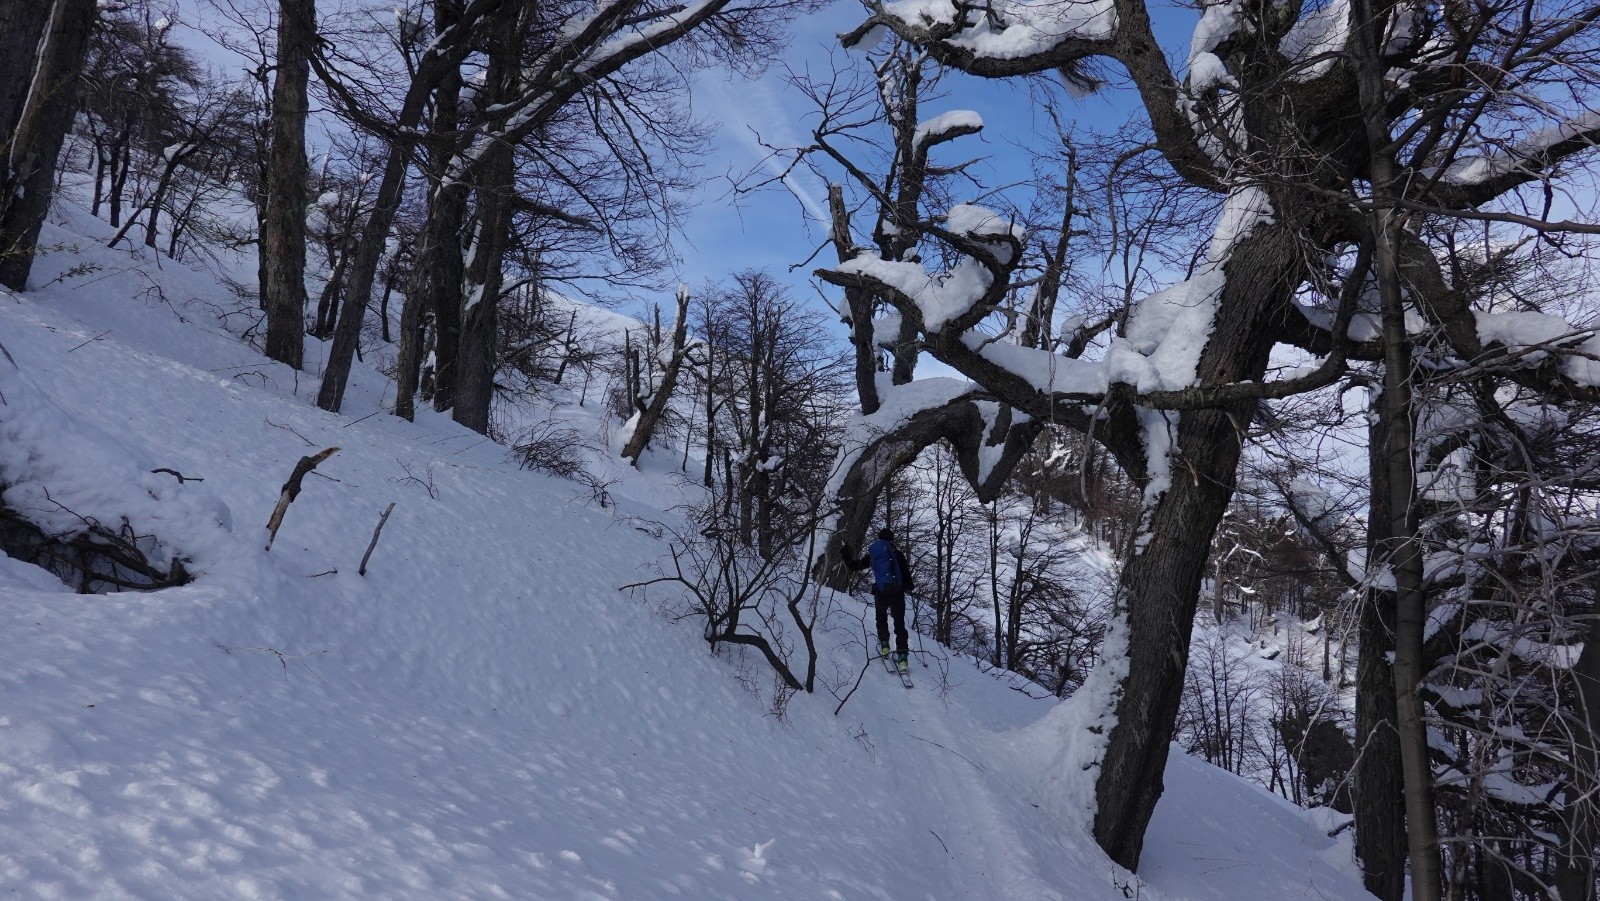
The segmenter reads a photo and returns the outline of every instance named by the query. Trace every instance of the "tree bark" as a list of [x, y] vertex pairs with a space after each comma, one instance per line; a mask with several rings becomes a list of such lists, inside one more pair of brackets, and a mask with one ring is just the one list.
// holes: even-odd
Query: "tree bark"
[[0, 275], [0, 283], [15, 291], [25, 290], [54, 186], [56, 161], [76, 109], [80, 93], [77, 82], [97, 12], [96, 0], [5, 0], [0, 3]]
[[[1394, 593], [1371, 588], [1362, 605], [1358, 627], [1359, 653], [1356, 669], [1355, 732], [1357, 755], [1352, 788], [1356, 854], [1362, 869], [1364, 886], [1382, 901], [1403, 901], [1406, 881], [1406, 834], [1404, 810], [1404, 784], [1400, 766], [1399, 736], [1395, 724], [1395, 684], [1390, 659], [1394, 646]], [[1388, 541], [1389, 478], [1384, 452], [1388, 444], [1386, 424], [1380, 419], [1372, 424], [1369, 436], [1369, 515], [1367, 556], [1370, 567]]]
[[1378, 562], [1392, 572], [1395, 586], [1395, 645], [1393, 671], [1401, 769], [1404, 779], [1407, 845], [1411, 874], [1411, 897], [1417, 901], [1438, 901], [1444, 883], [1423, 703], [1419, 693], [1426, 670], [1424, 639], [1427, 600], [1420, 543], [1413, 458], [1412, 349], [1405, 322], [1405, 306], [1397, 254], [1404, 219], [1394, 207], [1399, 169], [1394, 159], [1386, 109], [1385, 63], [1381, 56], [1382, 37], [1388, 11], [1366, 0], [1353, 0], [1351, 11], [1356, 26], [1350, 43], [1368, 152], [1374, 208], [1369, 216], [1374, 242], [1374, 268], [1381, 305], [1384, 359], [1383, 398], [1378, 412], [1386, 431], [1383, 453], [1387, 480], [1387, 540]]
[[1590, 579], [1594, 588], [1583, 649], [1573, 670], [1576, 722], [1571, 781], [1565, 792], [1566, 846], [1559, 861], [1556, 882], [1561, 901], [1595, 901], [1597, 876], [1595, 857], [1600, 850], [1600, 574]]
[[[503, 256], [509, 240], [516, 172], [512, 146], [498, 137], [482, 149], [481, 156], [465, 169], [472, 175], [476, 206], [470, 227], [471, 240], [466, 261], [453, 420], [481, 434], [488, 434], [498, 347], [498, 303], [503, 280]], [[521, 40], [530, 17], [517, 4], [508, 5], [489, 20], [489, 61], [485, 76], [489, 98], [496, 103], [512, 97], [516, 91]]]
[[[456, 38], [452, 43], [441, 33], [439, 52], [428, 52], [408, 87], [399, 112], [389, 132], [389, 151], [373, 210], [364, 226], [355, 250], [345, 298], [319, 392], [318, 407], [335, 413], [340, 409], [377, 270], [401, 198], [406, 174], [417, 140], [415, 134], [425, 112], [426, 101], [442, 81], [452, 75], [459, 77], [460, 62], [471, 46], [469, 34], [452, 32]], [[473, 17], [493, 12], [500, 4], [495, 0], [473, 0]], [[315, 56], [311, 61], [325, 82], [332, 78]], [[463, 10], [459, 18], [464, 22], [469, 12]]]
[[261, 294], [266, 317], [265, 354], [298, 370], [303, 364], [306, 246], [306, 187], [308, 171], [305, 137], [310, 54], [316, 38], [315, 0], [280, 0], [276, 77], [273, 84], [270, 129], [260, 249], [262, 255]]
[[[849, 319], [850, 337], [854, 352], [854, 377], [862, 415], [872, 415], [880, 406], [876, 381], [878, 366], [878, 354], [873, 335], [873, 300], [868, 292], [855, 288], [845, 288], [845, 296]], [[829, 184], [828, 197], [832, 220], [831, 237], [840, 264], [855, 257], [856, 248], [851, 237], [849, 214], [844, 202], [842, 186]]]
[[[466, 222], [466, 193], [454, 186], [434, 186], [402, 314], [395, 415], [412, 420], [422, 361], [426, 351], [423, 341], [423, 323], [428, 311], [433, 313], [435, 350], [434, 401], [437, 410], [447, 410], [453, 403], [464, 264], [460, 238]], [[436, 100], [436, 109], [445, 106], [443, 100]], [[440, 113], [436, 112], [435, 125], [440, 121]]]
[[[1140, 532], [1149, 543], [1125, 563], [1119, 579], [1120, 602], [1127, 618], [1129, 666], [1115, 700], [1115, 717], [1096, 781], [1095, 839], [1114, 861], [1133, 871], [1137, 868], [1145, 831], [1164, 786], [1164, 769], [1183, 688], [1191, 630], [1214, 531], [1232, 496], [1244, 430], [1255, 412], [1256, 400], [1244, 400], [1217, 407], [1165, 415], [1177, 423], [1173, 458], [1169, 461], [1171, 485], [1156, 501]], [[1201, 385], [1263, 379], [1279, 321], [1292, 312], [1287, 301], [1302, 278], [1297, 237], [1303, 225], [1280, 203], [1277, 223], [1260, 225], [1232, 251], [1212, 335], [1201, 354], [1197, 374]]]

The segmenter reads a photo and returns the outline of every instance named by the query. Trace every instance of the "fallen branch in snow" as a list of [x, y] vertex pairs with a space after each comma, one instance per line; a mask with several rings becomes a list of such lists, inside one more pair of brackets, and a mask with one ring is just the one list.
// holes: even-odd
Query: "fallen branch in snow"
[[872, 659], [868, 659], [867, 663], [863, 666], [850, 690], [841, 698], [839, 703], [833, 714], [837, 716], [853, 694], [859, 687], [868, 668], [870, 668], [874, 661]]
[[107, 330], [83, 342], [67, 351], [67, 353], [71, 353], [89, 344], [102, 340], [105, 336], [110, 334], [112, 330]]
[[29, 520], [18, 511], [0, 504], [0, 553], [42, 567], [86, 595], [104, 587], [145, 591], [184, 585], [193, 579], [184, 567], [182, 557], [174, 555], [166, 570], [152, 562], [146, 552], [149, 536], [137, 535], [125, 518], [117, 529], [106, 526], [96, 519], [78, 513], [57, 502], [45, 491], [45, 499], [81, 523], [82, 527], [64, 532], [51, 532]]
[[364, 576], [369, 559], [379, 540], [381, 531], [395, 506], [395, 502], [390, 502], [381, 515], [374, 530], [371, 540], [364, 554], [358, 569], [358, 575]]
[[267, 524], [269, 538], [265, 549], [269, 551], [274, 541], [288, 507], [301, 491], [303, 479], [321, 463], [341, 448], [330, 447], [313, 456], [301, 457], [289, 479], [282, 487], [279, 500]]
[[946, 751], [965, 761], [981, 772], [985, 771], [984, 767], [961, 754], [943, 745], [925, 738], [907, 733], [910, 737]]
[[291, 660], [299, 660], [328, 653], [326, 649], [297, 655], [289, 656], [272, 647], [251, 647], [229, 646], [217, 642], [216, 646], [226, 654], [230, 654], [234, 651], [252, 651], [260, 653], [269, 653], [276, 656], [286, 675], [288, 670], [287, 662]]
[[271, 422], [270, 419], [264, 419], [264, 423], [269, 426], [287, 431], [299, 438], [308, 446], [312, 446], [314, 443], [291, 427]]
[[163, 473], [171, 475], [179, 480], [180, 483], [185, 483], [189, 481], [204, 481], [203, 477], [187, 477], [176, 470], [170, 468], [162, 467], [151, 470], [151, 474]]

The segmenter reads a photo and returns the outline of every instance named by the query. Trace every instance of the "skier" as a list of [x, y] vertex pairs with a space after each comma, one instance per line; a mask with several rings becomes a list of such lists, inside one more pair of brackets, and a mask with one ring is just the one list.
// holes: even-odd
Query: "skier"
[[878, 538], [867, 548], [867, 554], [858, 560], [854, 558], [848, 545], [841, 545], [841, 556], [847, 566], [856, 571], [872, 567], [876, 625], [880, 657], [886, 657], [890, 655], [888, 618], [892, 613], [896, 645], [894, 660], [899, 671], [903, 674], [909, 671], [909, 654], [908, 635], [905, 623], [906, 592], [914, 589], [910, 568], [904, 555], [894, 543], [892, 530], [886, 527], [878, 532]]

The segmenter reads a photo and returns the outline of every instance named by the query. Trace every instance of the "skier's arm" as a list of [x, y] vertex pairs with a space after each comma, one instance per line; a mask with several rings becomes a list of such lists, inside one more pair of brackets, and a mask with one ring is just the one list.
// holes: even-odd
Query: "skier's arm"
[[848, 543], [841, 543], [840, 548], [840, 554], [843, 561], [848, 568], [854, 571], [862, 571], [870, 565], [870, 557], [864, 555], [858, 560], [854, 555], [850, 546]]
[[897, 559], [902, 577], [903, 589], [907, 592], [915, 591], [915, 586], [910, 566], [906, 557], [897, 547], [896, 549]]

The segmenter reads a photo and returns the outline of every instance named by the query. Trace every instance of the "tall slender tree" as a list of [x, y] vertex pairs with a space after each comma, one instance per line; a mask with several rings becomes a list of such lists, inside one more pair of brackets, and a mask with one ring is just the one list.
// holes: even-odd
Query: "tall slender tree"
[[306, 202], [308, 167], [305, 140], [309, 62], [317, 34], [315, 0], [280, 0], [276, 71], [271, 98], [270, 132], [264, 189], [264, 205], [260, 251], [263, 255], [261, 295], [266, 317], [265, 351], [267, 356], [299, 370], [303, 362], [306, 246]]

